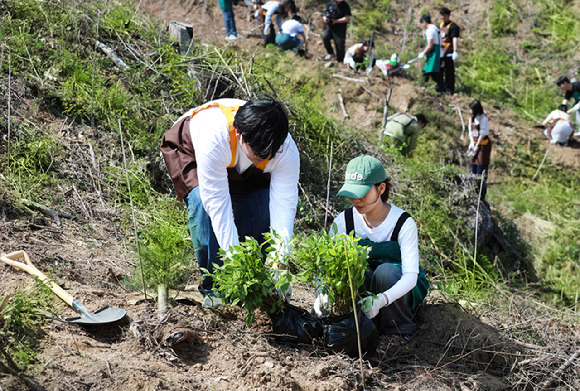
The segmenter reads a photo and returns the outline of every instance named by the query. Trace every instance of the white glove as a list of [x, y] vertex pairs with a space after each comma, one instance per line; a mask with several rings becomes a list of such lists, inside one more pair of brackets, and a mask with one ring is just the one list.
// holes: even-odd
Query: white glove
[[376, 296], [371, 296], [361, 299], [359, 303], [365, 315], [370, 319], [374, 318], [379, 312], [381, 308], [385, 307], [388, 303], [387, 304], [387, 299], [385, 294], [382, 293]]
[[452, 59], [454, 62], [458, 60], [459, 56], [458, 52], [456, 51], [455, 50], [452, 54]]
[[420, 52], [417, 56], [418, 59], [423, 59], [425, 57], [425, 53], [424, 52]]
[[320, 293], [315, 300], [313, 308], [317, 316], [322, 317], [328, 315], [330, 311], [329, 310], [329, 298], [328, 294], [324, 293]]
[[269, 35], [271, 31], [271, 24], [269, 24], [265, 26], [264, 31], [264, 35]]

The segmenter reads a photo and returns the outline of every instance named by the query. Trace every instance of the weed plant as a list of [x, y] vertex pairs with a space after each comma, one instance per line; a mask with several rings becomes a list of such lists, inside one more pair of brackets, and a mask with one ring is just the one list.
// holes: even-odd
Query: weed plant
[[37, 358], [36, 353], [44, 333], [42, 328], [47, 322], [47, 314], [51, 313], [54, 307], [54, 296], [49, 286], [42, 284], [38, 279], [35, 284], [29, 287], [14, 293], [13, 297], [9, 299], [4, 308], [0, 310], [0, 338], [2, 347], [8, 352], [16, 363], [23, 369], [36, 362]]

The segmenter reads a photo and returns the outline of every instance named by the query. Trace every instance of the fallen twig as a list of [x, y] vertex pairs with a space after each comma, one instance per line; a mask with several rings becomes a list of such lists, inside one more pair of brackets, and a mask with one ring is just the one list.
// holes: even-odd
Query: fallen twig
[[110, 57], [112, 61], [124, 71], [128, 70], [129, 68], [116, 54], [113, 49], [112, 49], [105, 44], [97, 40], [96, 43], [97, 47], [98, 47], [109, 57]]
[[539, 389], [542, 390], [552, 386], [555, 382], [572, 363], [574, 360], [580, 356], [580, 348], [575, 353], [564, 362], [550, 377], [541, 384]]
[[62, 225], [60, 217], [71, 219], [77, 219], [77, 217], [66, 213], [58, 212], [43, 205], [26, 199], [21, 199], [20, 202], [23, 205], [28, 208], [37, 210], [48, 215], [53, 218], [58, 226]]
[[460, 107], [458, 106], [456, 106], [456, 108], [459, 114], [462, 126], [462, 134], [461, 132], [460, 140], [464, 141], [465, 124]]
[[362, 82], [366, 81], [362, 79], [358, 79], [352, 78], [335, 73], [335, 74], [332, 75], [333, 77], [349, 81], [356, 82]]
[[390, 86], [388, 95], [385, 100], [383, 117], [382, 124], [379, 135], [379, 144], [380, 144], [382, 140], [382, 136], [385, 130], [386, 130], [388, 113], [388, 107], [392, 91], [392, 86], [391, 88]]
[[341, 109], [342, 109], [344, 118], [349, 119], [350, 117], [346, 110], [343, 99], [341, 93], [340, 89], [338, 93], [338, 98]]

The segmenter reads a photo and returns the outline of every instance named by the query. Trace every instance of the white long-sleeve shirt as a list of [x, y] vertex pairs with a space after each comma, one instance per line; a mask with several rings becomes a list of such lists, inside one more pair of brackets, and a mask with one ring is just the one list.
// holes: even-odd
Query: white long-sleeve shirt
[[[398, 237], [398, 241], [401, 251], [401, 259], [402, 277], [391, 288], [384, 292], [387, 296], [389, 303], [392, 303], [407, 293], [416, 286], [419, 273], [419, 262], [418, 235], [415, 221], [410, 216], [402, 226]], [[368, 227], [362, 215], [353, 207], [353, 220], [356, 237], [360, 238], [367, 239], [373, 242], [379, 242], [390, 241], [398, 219], [405, 212], [394, 205], [390, 204], [390, 210], [386, 218], [378, 227], [372, 228]], [[334, 221], [337, 231], [332, 233], [340, 234], [347, 234], [344, 212], [338, 215]]]
[[[268, 26], [271, 22], [272, 17], [281, 5], [282, 4], [278, 1], [268, 1], [268, 2], [263, 5], [262, 4], [262, 9], [265, 9], [267, 11], [265, 17], [265, 26]], [[283, 16], [281, 14], [277, 14], [276, 17], [276, 23], [278, 27], [280, 31], [282, 27]]]
[[[234, 220], [232, 204], [229, 189], [227, 170], [232, 158], [229, 129], [225, 116], [219, 106], [201, 111], [192, 118], [190, 124], [191, 137], [196, 156], [198, 178], [202, 203], [211, 220], [220, 247], [227, 250], [233, 245], [239, 245], [239, 236]], [[300, 166], [299, 153], [293, 138], [288, 134], [280, 149], [265, 167], [264, 173], [271, 173], [269, 210], [271, 229], [276, 231], [287, 244], [292, 237], [298, 197], [298, 184]], [[241, 174], [253, 164], [243, 152], [238, 139], [236, 158], [234, 168]], [[221, 99], [216, 101], [228, 107], [245, 105], [246, 101], [235, 99]], [[183, 116], [193, 114], [193, 109]]]
[[[345, 55], [343, 62], [343, 63], [348, 65], [353, 69], [357, 68], [356, 67], [356, 63], [354, 59], [355, 56], [357, 52], [357, 50], [362, 50], [363, 45], [361, 42], [350, 47], [346, 50]], [[368, 57], [372, 60], [371, 61], [370, 63], [372, 67], [373, 58], [374, 60], [374, 55], [372, 49], [371, 50], [368, 54], [364, 54], [363, 58], [364, 57]]]

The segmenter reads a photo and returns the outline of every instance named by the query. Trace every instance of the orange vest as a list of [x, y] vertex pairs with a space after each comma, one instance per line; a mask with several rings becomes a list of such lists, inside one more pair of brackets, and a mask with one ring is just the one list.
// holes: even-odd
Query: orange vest
[[254, 178], [250, 183], [250, 187], [262, 188], [269, 184], [269, 175], [262, 173], [270, 159], [265, 160], [255, 167], [251, 167], [244, 174], [240, 174], [234, 169], [237, 153], [237, 143], [236, 130], [234, 126], [234, 113], [240, 108], [237, 106], [231, 107], [222, 105], [218, 102], [210, 102], [193, 110], [192, 114], [179, 121], [162, 136], [161, 150], [170, 176], [179, 199], [184, 199], [191, 190], [198, 186], [197, 165], [189, 127], [190, 119], [203, 110], [219, 107], [227, 120], [230, 138], [230, 147], [233, 158], [227, 168], [231, 191], [234, 180], [236, 184], [235, 189], [242, 191], [251, 190], [241, 182], [256, 174], [268, 175], [266, 179], [258, 180]]

